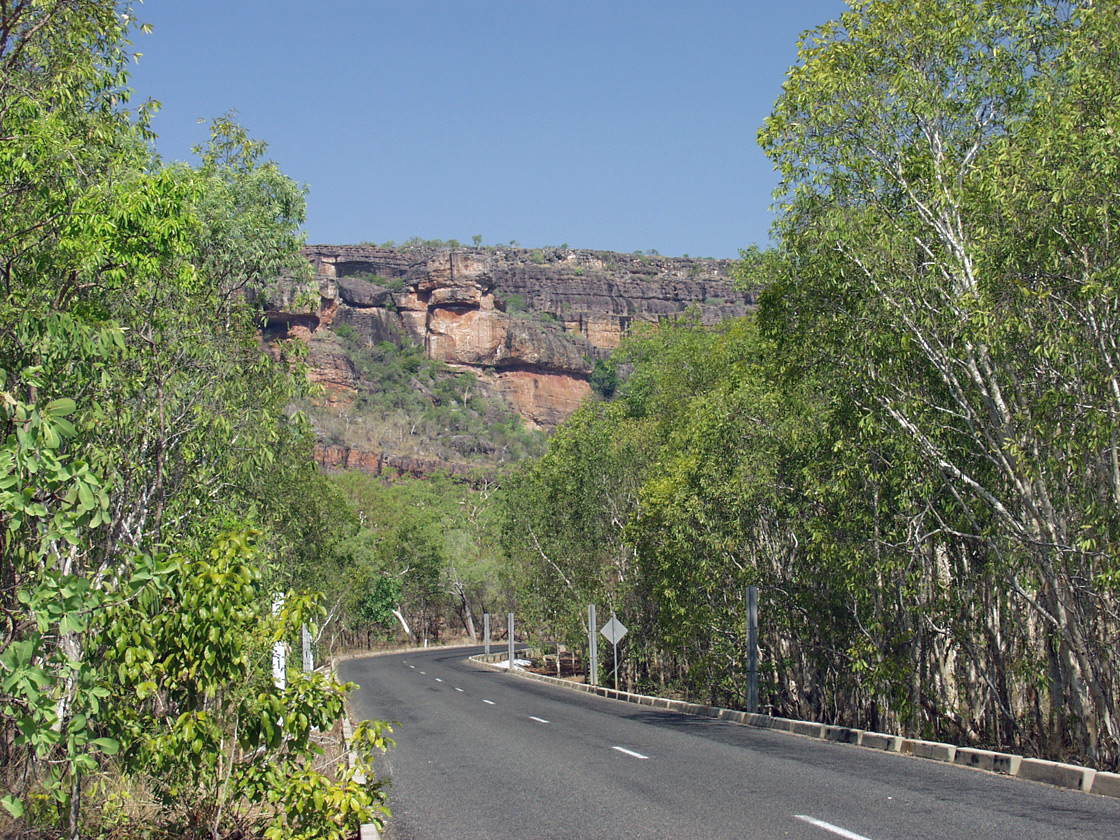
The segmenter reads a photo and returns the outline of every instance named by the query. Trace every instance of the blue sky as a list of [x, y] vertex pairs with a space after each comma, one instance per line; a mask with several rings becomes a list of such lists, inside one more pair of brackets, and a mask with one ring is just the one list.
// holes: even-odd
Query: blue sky
[[154, 121], [159, 151], [167, 160], [191, 160], [189, 148], [207, 138], [206, 121], [233, 109], [253, 136], [268, 141], [270, 156], [295, 180], [308, 186], [307, 241], [320, 244], [401, 241], [412, 236], [470, 241], [478, 233], [486, 244], [557, 245], [625, 251], [653, 249], [667, 255], [735, 257], [741, 247], [768, 241], [775, 176], [754, 135], [778, 95], [801, 32], [838, 17], [844, 0], [641, 2], [522, 0], [302, 0], [149, 0], [137, 9], [154, 33], [133, 37], [141, 57], [130, 82], [138, 97], [158, 99], [163, 106]]

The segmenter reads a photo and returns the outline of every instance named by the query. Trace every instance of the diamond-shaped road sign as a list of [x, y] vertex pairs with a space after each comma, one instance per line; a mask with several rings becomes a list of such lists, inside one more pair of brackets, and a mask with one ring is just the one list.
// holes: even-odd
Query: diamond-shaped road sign
[[627, 628], [613, 616], [600, 630], [601, 634], [614, 645], [617, 645], [627, 633]]

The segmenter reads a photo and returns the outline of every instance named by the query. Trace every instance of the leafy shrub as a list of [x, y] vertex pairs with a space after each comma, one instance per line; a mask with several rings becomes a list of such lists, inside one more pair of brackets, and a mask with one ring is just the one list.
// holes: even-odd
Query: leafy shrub
[[333, 326], [333, 331], [341, 340], [348, 342], [357, 342], [360, 338], [351, 324], [340, 323]]
[[595, 363], [594, 368], [589, 378], [591, 389], [605, 399], [610, 399], [614, 394], [618, 385], [618, 374], [612, 361], [599, 359]]

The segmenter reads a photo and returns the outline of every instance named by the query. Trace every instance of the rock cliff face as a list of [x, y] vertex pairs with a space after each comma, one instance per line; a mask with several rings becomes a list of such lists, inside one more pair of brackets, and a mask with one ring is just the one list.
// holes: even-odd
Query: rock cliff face
[[353, 470], [390, 478], [419, 478], [441, 471], [463, 482], [480, 485], [492, 477], [489, 471], [464, 464], [452, 463], [431, 459], [389, 455], [385, 453], [371, 453], [356, 448], [333, 444], [318, 443], [315, 448], [314, 457], [317, 462], [328, 469], [340, 469]]
[[753, 295], [735, 290], [730, 279], [730, 261], [696, 260], [566, 249], [398, 250], [365, 246], [309, 246], [304, 250], [315, 271], [319, 300], [299, 300], [290, 287], [268, 302], [270, 330], [308, 339], [313, 377], [329, 389], [352, 390], [354, 373], [346, 358], [312, 340], [322, 328], [346, 325], [368, 343], [410, 339], [422, 345], [430, 357], [476, 370], [495, 385], [528, 423], [549, 428], [564, 419], [590, 391], [586, 381], [596, 359], [607, 356], [636, 321], [656, 321], [695, 309], [705, 324], [744, 314], [753, 306]]
[[[608, 356], [637, 321], [655, 322], [694, 311], [705, 324], [740, 316], [754, 306], [753, 293], [737, 291], [731, 281], [731, 262], [555, 248], [540, 249], [488, 248], [399, 250], [369, 246], [318, 246], [304, 248], [316, 276], [311, 291], [283, 281], [264, 303], [271, 335], [307, 340], [312, 379], [323, 385], [329, 401], [344, 403], [361, 384], [353, 363], [329, 334], [345, 329], [366, 345], [415, 341], [430, 357], [473, 372], [486, 392], [501, 394], [530, 427], [551, 428], [565, 419], [591, 391], [587, 381], [596, 360]], [[322, 461], [373, 459], [384, 465], [386, 455], [359, 453], [344, 455], [323, 449]]]

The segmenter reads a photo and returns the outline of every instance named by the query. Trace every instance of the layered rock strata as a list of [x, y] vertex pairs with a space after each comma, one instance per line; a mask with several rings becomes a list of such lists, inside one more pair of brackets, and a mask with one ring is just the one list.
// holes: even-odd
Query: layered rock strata
[[[591, 391], [587, 380], [597, 359], [607, 357], [637, 321], [654, 322], [692, 312], [706, 325], [745, 314], [754, 306], [754, 294], [737, 290], [731, 280], [731, 262], [557, 248], [536, 249], [490, 248], [399, 250], [379, 247], [318, 245], [304, 248], [315, 275], [311, 286], [282, 281], [263, 302], [270, 334], [307, 340], [312, 379], [323, 385], [330, 400], [343, 400], [358, 387], [358, 377], [349, 359], [329, 337], [329, 329], [349, 328], [364, 343], [415, 341], [430, 357], [473, 371], [486, 386], [499, 391], [529, 426], [551, 428], [564, 420]], [[384, 458], [366, 453], [346, 457]], [[338, 459], [323, 450], [325, 462]]]
[[335, 444], [318, 443], [315, 448], [314, 457], [317, 462], [328, 469], [354, 470], [388, 478], [419, 478], [439, 472], [443, 472], [460, 481], [480, 486], [495, 477], [493, 471], [462, 463], [450, 463], [432, 459], [367, 452], [358, 448]]

